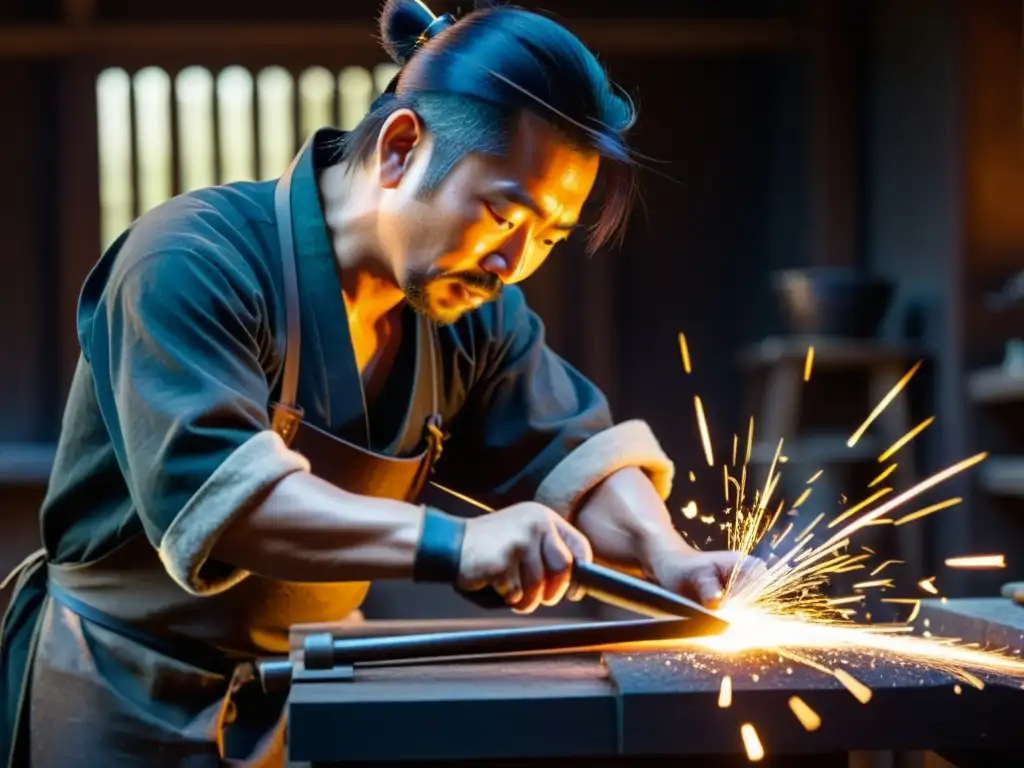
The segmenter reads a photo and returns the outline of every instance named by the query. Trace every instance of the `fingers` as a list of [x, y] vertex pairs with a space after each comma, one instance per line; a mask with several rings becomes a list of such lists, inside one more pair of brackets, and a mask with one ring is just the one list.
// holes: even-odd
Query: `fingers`
[[706, 607], [712, 609], [717, 609], [721, 607], [724, 592], [720, 578], [713, 574], [699, 576], [694, 582], [692, 586], [697, 600]]
[[561, 517], [552, 513], [558, 533], [572, 554], [574, 560], [589, 563], [593, 561], [593, 553], [589, 540], [577, 529]]
[[541, 550], [545, 567], [548, 577], [545, 582], [545, 587], [541, 602], [547, 606], [555, 605], [563, 599], [570, 586], [572, 573], [573, 554], [559, 534], [557, 527], [553, 525], [548, 535], [543, 538]]
[[540, 604], [546, 590], [547, 574], [541, 548], [538, 542], [532, 542], [525, 549], [520, 559], [518, 569], [520, 582], [522, 589], [519, 601], [508, 601], [518, 613], [532, 613]]
[[536, 535], [530, 544], [520, 566], [521, 579], [524, 587], [523, 597], [513, 608], [518, 613], [531, 613], [541, 604], [550, 606], [559, 603], [570, 586], [573, 562], [578, 551], [583, 558], [589, 556], [589, 544], [583, 536], [553, 512], [546, 512], [538, 522], [535, 528]]

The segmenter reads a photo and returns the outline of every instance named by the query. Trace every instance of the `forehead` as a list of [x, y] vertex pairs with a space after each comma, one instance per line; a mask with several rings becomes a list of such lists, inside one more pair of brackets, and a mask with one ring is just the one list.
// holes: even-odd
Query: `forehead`
[[507, 156], [492, 159], [494, 171], [514, 179], [532, 192], [556, 195], [567, 205], [581, 205], [592, 189], [599, 167], [599, 155], [575, 147], [556, 130], [538, 117], [525, 111], [516, 119]]

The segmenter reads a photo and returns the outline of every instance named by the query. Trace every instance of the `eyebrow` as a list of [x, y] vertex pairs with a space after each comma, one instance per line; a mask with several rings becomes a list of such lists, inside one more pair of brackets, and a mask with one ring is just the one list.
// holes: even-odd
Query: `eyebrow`
[[[508, 201], [528, 209], [544, 221], [549, 219], [553, 216], [541, 207], [519, 183], [512, 183], [501, 187], [499, 191]], [[555, 222], [551, 226], [555, 229], [562, 231], [573, 231], [580, 226], [579, 222]]]

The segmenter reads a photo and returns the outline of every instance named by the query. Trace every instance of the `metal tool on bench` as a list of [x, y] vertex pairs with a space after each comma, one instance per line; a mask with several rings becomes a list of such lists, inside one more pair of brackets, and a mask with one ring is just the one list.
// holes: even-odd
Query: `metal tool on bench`
[[[597, 622], [380, 637], [336, 638], [329, 633], [314, 633], [305, 638], [299, 664], [288, 658], [262, 660], [256, 663], [262, 686], [268, 691], [287, 688], [297, 672], [307, 679], [349, 681], [354, 678], [354, 665], [378, 664], [472, 657], [553, 652], [627, 643], [652, 642], [720, 634], [728, 626], [727, 622], [699, 604], [643, 580], [595, 564], [577, 563], [573, 569], [573, 583], [597, 599], [657, 618], [627, 621]], [[490, 608], [506, 606], [503, 600], [495, 591], [489, 589], [464, 595], [478, 605]]]

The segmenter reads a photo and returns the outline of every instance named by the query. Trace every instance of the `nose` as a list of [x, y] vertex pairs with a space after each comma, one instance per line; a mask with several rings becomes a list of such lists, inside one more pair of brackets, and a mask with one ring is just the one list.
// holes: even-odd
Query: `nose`
[[486, 255], [480, 262], [481, 269], [496, 276], [504, 283], [512, 283], [521, 278], [526, 270], [530, 239], [527, 226], [515, 229], [501, 246]]

